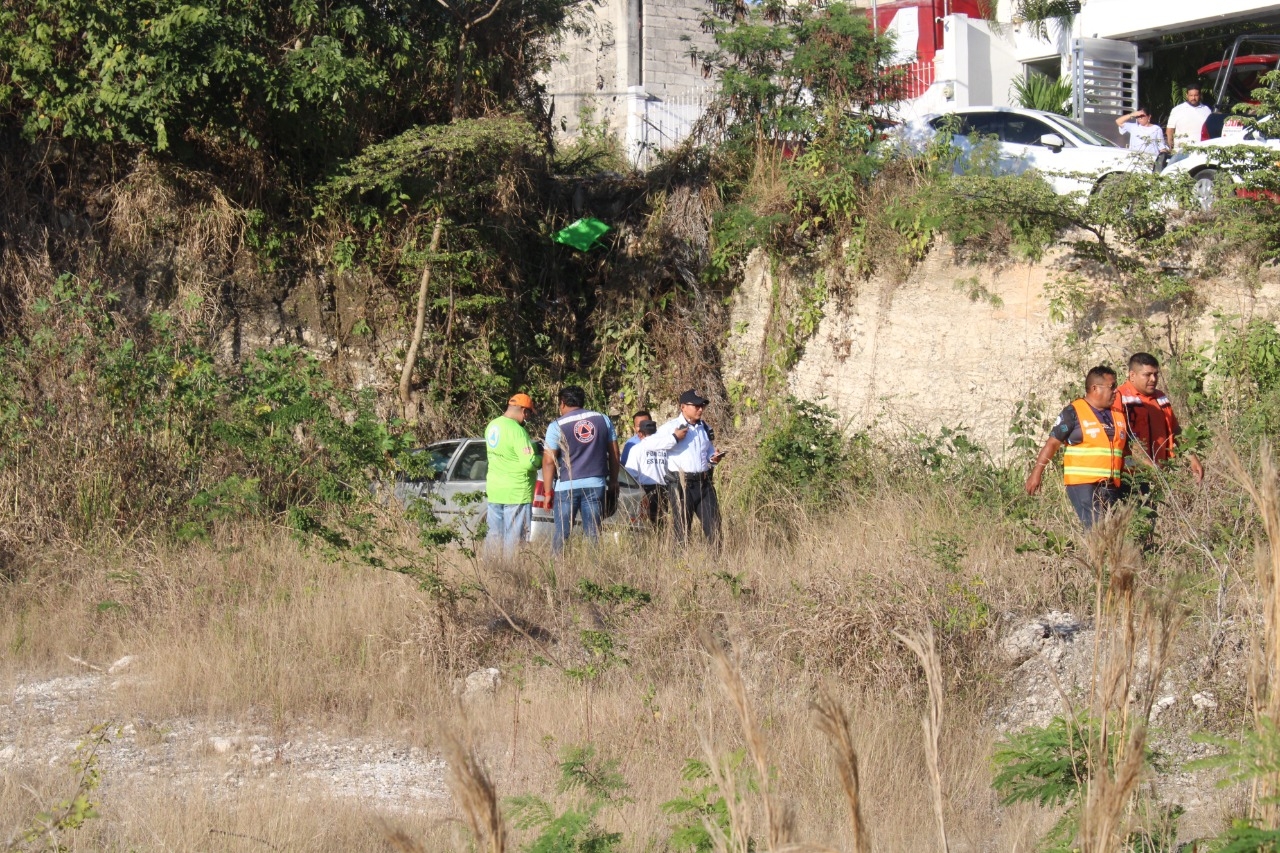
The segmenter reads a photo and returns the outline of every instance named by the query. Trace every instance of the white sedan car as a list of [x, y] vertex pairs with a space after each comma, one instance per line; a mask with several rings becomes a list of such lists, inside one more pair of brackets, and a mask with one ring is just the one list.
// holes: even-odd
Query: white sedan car
[[1022, 174], [1033, 170], [1043, 175], [1057, 193], [1064, 195], [1076, 192], [1092, 193], [1108, 176], [1128, 172], [1151, 171], [1155, 157], [1129, 151], [1069, 118], [1057, 114], [1030, 109], [993, 107], [969, 107], [925, 119], [932, 132], [950, 130], [954, 144], [964, 152], [956, 167], [961, 172], [970, 167], [970, 156], [981, 147], [973, 142], [980, 137], [994, 138], [996, 161], [993, 165], [997, 174]]

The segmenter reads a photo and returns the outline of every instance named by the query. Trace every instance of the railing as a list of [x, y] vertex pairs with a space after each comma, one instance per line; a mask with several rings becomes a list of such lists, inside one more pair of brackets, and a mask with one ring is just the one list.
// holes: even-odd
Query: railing
[[913, 62], [897, 66], [890, 70], [902, 74], [898, 81], [901, 99], [908, 100], [920, 97], [926, 93], [936, 80], [936, 67], [933, 59], [928, 60], [917, 60]]
[[638, 98], [635, 106], [637, 126], [628, 126], [628, 137], [639, 165], [648, 163], [657, 152], [673, 150], [685, 141], [714, 98], [714, 88], [708, 86], [692, 88], [662, 96], [650, 95], [646, 98]]

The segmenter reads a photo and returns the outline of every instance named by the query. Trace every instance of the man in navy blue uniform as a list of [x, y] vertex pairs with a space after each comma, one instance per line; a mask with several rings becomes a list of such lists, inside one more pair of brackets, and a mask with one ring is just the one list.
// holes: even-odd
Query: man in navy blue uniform
[[560, 417], [551, 423], [545, 437], [542, 469], [544, 489], [551, 494], [550, 484], [554, 482], [553, 529], [552, 554], [561, 554], [575, 519], [580, 517], [585, 535], [592, 543], [598, 540], [606, 502], [609, 498], [616, 503], [620, 468], [616, 431], [611, 419], [597, 412], [585, 408], [586, 392], [579, 386], [564, 386], [558, 393]]

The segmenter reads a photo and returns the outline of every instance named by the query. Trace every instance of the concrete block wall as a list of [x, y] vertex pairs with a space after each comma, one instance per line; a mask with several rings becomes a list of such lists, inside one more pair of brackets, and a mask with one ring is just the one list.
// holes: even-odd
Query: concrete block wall
[[559, 60], [554, 64], [544, 79], [553, 110], [553, 118], [556, 129], [565, 139], [578, 136], [584, 117], [594, 126], [604, 124], [614, 131], [625, 125], [625, 118], [621, 113], [619, 93], [625, 91], [617, 79], [619, 44], [617, 23], [619, 0], [607, 0], [599, 6], [591, 5], [581, 12], [586, 31], [583, 35], [570, 34], [561, 46]]
[[637, 165], [653, 147], [668, 147], [685, 134], [713, 82], [702, 77], [701, 64], [690, 58], [691, 49], [700, 55], [714, 48], [712, 36], [701, 29], [702, 18], [709, 7], [701, 0], [609, 0], [582, 10], [586, 33], [567, 37], [560, 51], [561, 56], [544, 79], [553, 108], [556, 128], [562, 139], [573, 139], [581, 133], [584, 117], [595, 127], [605, 126], [621, 139]]
[[643, 65], [643, 85], [647, 94], [661, 98], [685, 93], [689, 90], [707, 87], [712, 82], [702, 77], [701, 63], [693, 63], [688, 54], [694, 49], [701, 55], [715, 49], [712, 35], [702, 30], [702, 20], [709, 10], [708, 4], [694, 0], [644, 0]]

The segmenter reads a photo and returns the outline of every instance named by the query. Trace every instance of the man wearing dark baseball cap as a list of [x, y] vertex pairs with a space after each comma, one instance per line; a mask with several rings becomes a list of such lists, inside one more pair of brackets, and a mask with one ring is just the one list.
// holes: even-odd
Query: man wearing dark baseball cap
[[718, 549], [721, 541], [721, 522], [716, 491], [712, 477], [713, 468], [722, 460], [724, 453], [715, 449], [713, 433], [703, 420], [703, 411], [710, 401], [691, 388], [678, 397], [680, 415], [658, 427], [657, 434], [645, 444], [652, 442], [654, 450], [667, 451], [667, 489], [672, 508], [673, 531], [677, 545], [684, 545], [687, 541], [692, 518], [697, 515], [709, 544]]

